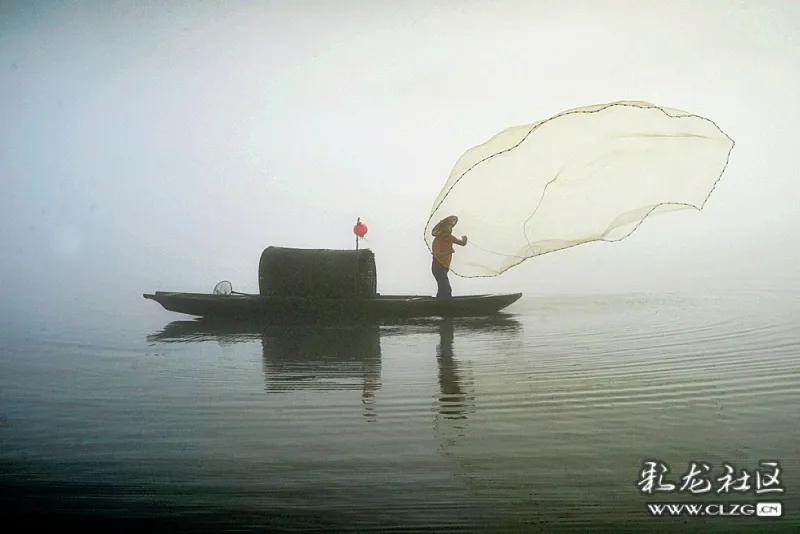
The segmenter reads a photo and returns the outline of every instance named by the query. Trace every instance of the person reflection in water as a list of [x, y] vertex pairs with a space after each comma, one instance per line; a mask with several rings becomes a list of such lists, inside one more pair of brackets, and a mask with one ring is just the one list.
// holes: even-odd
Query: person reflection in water
[[437, 349], [437, 359], [439, 375], [440, 399], [440, 414], [448, 419], [465, 419], [464, 408], [464, 401], [465, 395], [461, 386], [457, 366], [454, 360], [453, 348], [454, 328], [452, 319], [445, 319], [440, 324], [439, 330], [440, 336], [440, 343]]
[[452, 297], [452, 289], [448, 278], [448, 274], [454, 252], [453, 243], [462, 246], [466, 246], [467, 242], [467, 236], [463, 235], [460, 240], [452, 234], [454, 226], [458, 223], [458, 216], [452, 215], [440, 221], [436, 224], [432, 230], [432, 234], [434, 238], [431, 249], [433, 258], [432, 263], [432, 273], [437, 283], [438, 289], [436, 297], [440, 299], [448, 299]]

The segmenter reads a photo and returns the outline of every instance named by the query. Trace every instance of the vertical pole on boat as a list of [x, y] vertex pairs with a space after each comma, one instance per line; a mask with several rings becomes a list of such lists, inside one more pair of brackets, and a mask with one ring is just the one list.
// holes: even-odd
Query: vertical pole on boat
[[[358, 299], [359, 291], [359, 285], [360, 271], [359, 264], [358, 255], [356, 255], [356, 265], [355, 288], [355, 295]], [[359, 237], [358, 233], [354, 231], [355, 237], [356, 251], [360, 250], [359, 249]], [[357, 228], [361, 224], [360, 217], [358, 217], [357, 222], [355, 228]]]
[[[359, 216], [356, 224], [353, 228], [353, 231], [356, 237], [356, 252], [359, 248], [359, 239], [363, 238], [366, 234], [368, 230], [367, 226], [362, 223]], [[358, 296], [360, 285], [359, 286], [360, 271], [360, 267], [359, 256], [360, 255], [356, 254], [356, 295]]]

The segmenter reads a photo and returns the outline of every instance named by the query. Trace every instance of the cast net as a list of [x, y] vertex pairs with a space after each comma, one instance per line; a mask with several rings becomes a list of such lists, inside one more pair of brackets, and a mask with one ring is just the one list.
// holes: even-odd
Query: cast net
[[734, 141], [710, 120], [694, 114], [638, 101], [623, 101], [568, 110], [543, 121], [506, 129], [485, 143], [468, 150], [458, 161], [434, 204], [425, 229], [425, 241], [431, 250], [433, 225], [450, 214], [460, 217], [453, 234], [469, 236], [467, 247], [456, 247], [451, 266], [452, 272], [465, 277], [496, 276], [532, 257], [595, 241], [620, 241], [633, 233], [649, 215], [687, 209], [701, 210], [726, 168]]

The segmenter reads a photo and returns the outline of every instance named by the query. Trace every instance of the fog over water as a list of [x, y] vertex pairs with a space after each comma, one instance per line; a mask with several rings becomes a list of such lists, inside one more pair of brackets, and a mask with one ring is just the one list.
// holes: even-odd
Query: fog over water
[[[730, 165], [703, 212], [678, 212], [649, 220], [623, 243], [596, 243], [532, 260], [494, 280], [453, 280], [455, 293], [510, 291], [564, 294], [748, 289], [797, 290], [798, 185], [796, 152], [800, 51], [796, 30], [800, 9], [794, 2], [504, 2], [491, 5], [479, 2], [284, 2], [4, 2], [0, 19], [0, 190], [1, 304], [15, 321], [64, 321], [67, 314], [150, 314], [153, 306], [139, 296], [155, 290], [210, 291], [221, 278], [231, 280], [235, 290], [257, 292], [257, 259], [265, 246], [352, 248], [352, 225], [359, 216], [370, 226], [367, 245], [377, 253], [380, 292], [432, 294], [435, 290], [422, 233], [432, 203], [460, 154], [507, 127], [543, 119], [569, 108], [624, 99], [644, 100], [709, 117], [736, 141]], [[458, 229], [464, 233], [481, 221], [462, 221]]]

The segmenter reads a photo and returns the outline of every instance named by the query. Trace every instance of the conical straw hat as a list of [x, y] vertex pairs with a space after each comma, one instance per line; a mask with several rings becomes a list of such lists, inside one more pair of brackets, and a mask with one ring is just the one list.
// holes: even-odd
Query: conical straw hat
[[452, 227], [456, 225], [458, 221], [458, 216], [452, 215], [445, 218], [440, 221], [433, 227], [432, 232], [432, 236], [437, 236], [441, 231], [444, 226], [450, 226]]

